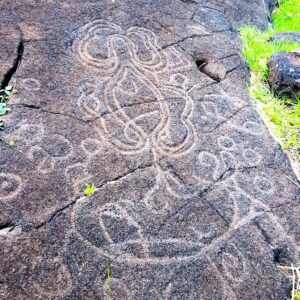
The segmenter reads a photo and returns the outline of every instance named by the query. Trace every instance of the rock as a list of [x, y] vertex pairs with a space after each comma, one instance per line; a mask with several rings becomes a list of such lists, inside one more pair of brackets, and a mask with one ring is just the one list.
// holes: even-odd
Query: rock
[[271, 24], [271, 16], [272, 12], [276, 5], [276, 0], [255, 0], [251, 1], [237, 0], [229, 0], [225, 2], [225, 13], [231, 21], [234, 27], [238, 29], [241, 26], [246, 24], [255, 26], [262, 30]]
[[279, 32], [272, 36], [270, 40], [273, 41], [282, 42], [280, 41], [288, 40], [294, 43], [300, 43], [300, 32], [294, 31], [288, 31], [284, 32]]
[[300, 90], [300, 53], [296, 52], [290, 52], [280, 51], [271, 57], [268, 62], [268, 66], [270, 71], [269, 80], [270, 87], [278, 94], [299, 94]]
[[219, 82], [225, 78], [227, 73], [226, 67], [218, 62], [214, 62], [212, 61], [208, 63], [200, 61], [199, 61], [197, 65], [199, 70], [214, 80]]
[[18, 52], [18, 48], [20, 44], [20, 32], [18, 37], [18, 31], [6, 32], [5, 28], [1, 28], [0, 31], [0, 59], [1, 63], [0, 68], [0, 88], [3, 87], [7, 86], [7, 83], [10, 79], [14, 69], [16, 67], [17, 63]]
[[[0, 142], [0, 299], [106, 299], [110, 283], [111, 299], [267, 299], [282, 300], [290, 297], [292, 283], [278, 268], [278, 263], [288, 266], [299, 263], [300, 230], [298, 224], [300, 211], [299, 184], [284, 153], [267, 131], [253, 106], [244, 83], [249, 73], [242, 58], [239, 36], [232, 28], [235, 7], [218, 0], [189, 1], [129, 0], [103, 1], [53, 0], [1, 1], [1, 26], [8, 32], [20, 30], [24, 48], [20, 66], [13, 74], [19, 93], [10, 99], [11, 113], [5, 116], [5, 130], [1, 132], [1, 138], [15, 141], [15, 148]], [[85, 184], [95, 184], [97, 190], [89, 197], [84, 196]], [[255, 18], [256, 9], [248, 10], [249, 5], [236, 1]], [[6, 34], [2, 45], [9, 45], [12, 37]], [[198, 68], [201, 60], [208, 64], [204, 71]]]

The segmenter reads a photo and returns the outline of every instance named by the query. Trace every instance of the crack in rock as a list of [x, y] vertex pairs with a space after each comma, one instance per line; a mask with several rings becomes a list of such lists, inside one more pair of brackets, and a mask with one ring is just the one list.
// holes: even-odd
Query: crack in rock
[[11, 68], [5, 73], [1, 82], [1, 89], [4, 89], [9, 83], [12, 77], [16, 72], [21, 63], [23, 55], [24, 49], [24, 44], [22, 35], [17, 48], [17, 52], [16, 57]]
[[[74, 200], [53, 212], [46, 220], [35, 226], [33, 228], [38, 229], [50, 223], [63, 212], [71, 207], [73, 207], [78, 202], [82, 201], [88, 197], [89, 196], [79, 196]], [[136, 168], [125, 174], [119, 176], [114, 179], [105, 182], [98, 186], [96, 186], [96, 190], [95, 192], [99, 190], [103, 187], [117, 182], [124, 179], [129, 176], [140, 170], [143, 170], [151, 167], [155, 164], [150, 164], [145, 166]]]

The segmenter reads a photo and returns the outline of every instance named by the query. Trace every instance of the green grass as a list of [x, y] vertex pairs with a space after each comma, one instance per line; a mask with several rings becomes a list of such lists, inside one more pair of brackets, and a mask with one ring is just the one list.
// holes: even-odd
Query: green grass
[[278, 0], [279, 6], [279, 8], [275, 10], [272, 16], [272, 20], [274, 25], [275, 31], [279, 32], [284, 30], [288, 30], [299, 31], [300, 27], [300, 1], [298, 0]]
[[279, 6], [275, 10], [272, 16], [274, 27], [269, 27], [263, 32], [252, 26], [244, 26], [240, 28], [240, 31], [243, 43], [243, 54], [251, 70], [251, 84], [249, 88], [250, 93], [257, 101], [259, 111], [262, 115], [271, 131], [279, 138], [284, 149], [288, 150], [294, 159], [300, 161], [300, 98], [295, 96], [289, 97], [286, 96], [278, 97], [271, 91], [267, 82], [269, 71], [267, 65], [268, 59], [274, 54], [282, 50], [287, 51], [292, 51], [300, 47], [300, 43], [293, 43], [287, 40], [279, 42], [271, 42], [270, 38], [277, 32], [293, 30], [294, 31], [300, 31], [300, 0], [278, 0]]
[[108, 261], [106, 265], [106, 269], [107, 285], [107, 300], [111, 300], [111, 272], [110, 261]]

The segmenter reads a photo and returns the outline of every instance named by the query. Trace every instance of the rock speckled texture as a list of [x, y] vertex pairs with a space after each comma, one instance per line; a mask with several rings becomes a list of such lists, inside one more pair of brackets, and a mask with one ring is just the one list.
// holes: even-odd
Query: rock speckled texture
[[288, 40], [294, 43], [300, 43], [300, 32], [294, 31], [286, 31], [284, 32], [279, 32], [275, 34], [275, 35], [271, 37], [271, 41], [275, 41], [279, 42]]
[[[224, 11], [226, 16], [228, 17], [230, 21], [235, 27], [239, 27], [242, 25], [253, 25], [257, 27], [262, 30], [266, 28], [267, 26], [271, 24], [271, 16], [272, 12], [276, 5], [276, 0], [253, 0], [249, 1], [245, 0], [226, 0], [222, 5], [225, 9]], [[215, 0], [210, 2], [216, 2]]]
[[[248, 70], [241, 56], [240, 40], [233, 28], [236, 24], [234, 7], [250, 5], [240, 1], [156, 1], [134, 0], [98, 1], [11, 0], [1, 2], [1, 43], [8, 46], [1, 49], [1, 79], [8, 72], [16, 57], [18, 45], [24, 45], [21, 65], [14, 74], [19, 92], [10, 101], [11, 113], [6, 116], [2, 138], [15, 141], [16, 149], [0, 142], [0, 299], [107, 299], [106, 264], [111, 261], [111, 299], [231, 299], [286, 299], [290, 297], [291, 283], [278, 269], [277, 264], [288, 265], [299, 261], [300, 230], [299, 226], [300, 204], [300, 189], [287, 158], [268, 132], [254, 109], [245, 87]], [[91, 197], [83, 197], [84, 183], [94, 183], [98, 189]], [[254, 1], [251, 10], [255, 14], [262, 4]]]
[[270, 71], [269, 80], [270, 86], [276, 93], [281, 94], [300, 94], [300, 52], [290, 52], [280, 51], [271, 57], [268, 62], [268, 66]]

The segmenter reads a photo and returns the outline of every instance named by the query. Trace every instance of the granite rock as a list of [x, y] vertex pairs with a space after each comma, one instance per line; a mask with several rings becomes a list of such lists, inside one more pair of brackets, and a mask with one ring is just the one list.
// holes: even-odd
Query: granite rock
[[[244, 7], [255, 20], [259, 14], [244, 1], [181, 1], [119, 0], [113, 1], [44, 0], [7, 0], [0, 3], [1, 22], [7, 33], [2, 36], [1, 43], [9, 46], [1, 58], [1, 78], [5, 77], [16, 59], [21, 62], [10, 80], [16, 80], [19, 93], [11, 98], [9, 106], [12, 110], [5, 118], [5, 128], [0, 138], [15, 141], [15, 148], [0, 142], [0, 299], [106, 299], [110, 282], [111, 299], [231, 299], [286, 299], [290, 297], [291, 282], [277, 266], [299, 263], [300, 238], [299, 217], [300, 211], [299, 184], [284, 153], [268, 132], [253, 106], [245, 85], [250, 73], [241, 55], [239, 35], [233, 28], [237, 22], [236, 7]], [[85, 183], [95, 184], [97, 191], [87, 198], [84, 194]], [[17, 59], [18, 45], [24, 45], [22, 56]], [[110, 281], [107, 277], [108, 262], [110, 262]], [[205, 69], [199, 67], [204, 62], [208, 65]], [[260, 21], [265, 26], [267, 17]]]

